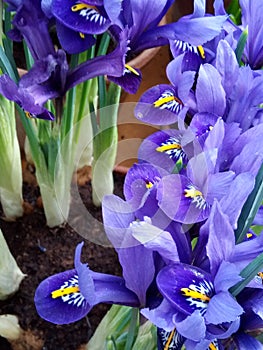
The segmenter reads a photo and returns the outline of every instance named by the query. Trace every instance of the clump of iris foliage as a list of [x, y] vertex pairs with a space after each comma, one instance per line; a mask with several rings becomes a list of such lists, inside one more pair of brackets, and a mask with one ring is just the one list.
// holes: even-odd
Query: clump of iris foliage
[[[122, 277], [97, 273], [81, 262], [82, 243], [76, 247], [75, 268], [49, 277], [40, 284], [35, 293], [36, 308], [41, 317], [56, 324], [65, 324], [76, 321], [87, 315], [94, 305], [102, 302], [123, 305], [131, 310], [130, 326], [125, 329], [125, 344], [114, 336], [114, 330], [110, 328], [108, 336], [101, 330], [101, 345], [105, 340], [114, 349], [132, 349], [137, 334], [141, 335], [138, 320], [138, 312], [151, 322], [157, 339], [154, 348], [163, 349], [262, 349], [263, 308], [263, 238], [261, 232], [262, 219], [263, 139], [262, 109], [263, 95], [263, 16], [263, 2], [259, 0], [232, 2], [227, 16], [222, 0], [214, 1], [215, 16], [205, 15], [205, 1], [195, 0], [193, 14], [165, 27], [155, 28], [157, 21], [150, 19], [151, 13], [163, 13], [170, 1], [134, 1], [121, 2], [122, 11], [114, 14], [118, 20], [113, 32], [128, 35], [131, 49], [169, 43], [173, 57], [166, 70], [170, 84], [155, 85], [143, 94], [135, 109], [135, 116], [142, 121], [155, 125], [167, 125], [166, 129], [154, 133], [143, 141], [138, 152], [138, 162], [127, 173], [124, 185], [124, 200], [112, 194], [104, 197], [102, 206], [105, 232], [117, 252], [123, 272]], [[62, 13], [66, 13], [65, 6], [56, 14], [58, 1], [53, 1], [52, 12], [62, 27]], [[107, 13], [106, 1], [96, 1], [96, 6], [104, 5], [102, 13]], [[67, 74], [67, 82], [74, 78], [75, 68]], [[148, 21], [148, 29], [142, 33], [140, 28]], [[121, 318], [126, 325], [126, 307]], [[109, 317], [114, 317], [119, 311], [114, 309]], [[147, 349], [141, 342], [137, 349]], [[72, 87], [74, 83], [66, 82], [66, 87]]]
[[[129, 58], [148, 48], [167, 44], [169, 40], [183, 40], [195, 45], [200, 45], [214, 37], [219, 33], [226, 18], [225, 14], [205, 18], [197, 11], [191, 16], [159, 28], [158, 24], [174, 1], [168, 0], [158, 2], [107, 0], [85, 0], [81, 1], [43, 0], [31, 1], [25, 0], [4, 1], [3, 16], [3, 43], [0, 54], [0, 63], [3, 74], [0, 79], [0, 93], [6, 98], [16, 103], [29, 143], [31, 156], [36, 168], [36, 175], [40, 189], [47, 222], [50, 227], [62, 224], [68, 217], [70, 201], [70, 185], [73, 172], [80, 157], [79, 153], [85, 148], [88, 155], [87, 163], [92, 164], [93, 174], [93, 203], [100, 206], [103, 195], [113, 193], [113, 181], [112, 172], [115, 162], [117, 143], [117, 114], [121, 88], [125, 89], [128, 93], [135, 93], [140, 85], [141, 77], [140, 71], [128, 65]], [[22, 77], [18, 73], [16, 64], [13, 57], [13, 41], [23, 42], [27, 71]], [[192, 35], [201, 24], [205, 28], [197, 37]], [[6, 178], [10, 177], [10, 167], [6, 167]], [[110, 83], [106, 87], [105, 75]], [[5, 198], [12, 193], [5, 191]], [[13, 216], [20, 216], [22, 211], [20, 207], [20, 212]]]
[[[113, 181], [112, 172], [115, 162], [117, 143], [117, 116], [121, 87], [129, 93], [135, 93], [140, 85], [141, 75], [139, 70], [128, 65], [129, 58], [145, 49], [167, 44], [169, 40], [181, 39], [189, 41], [194, 45], [200, 45], [209, 40], [219, 33], [225, 20], [225, 15], [205, 18], [197, 13], [174, 23], [158, 28], [158, 24], [174, 1], [170, 0], [149, 3], [148, 1], [90, 0], [77, 1], [47, 0], [12, 0], [4, 2], [1, 11], [3, 15], [3, 44], [0, 50], [0, 65], [3, 73], [0, 79], [0, 93], [7, 99], [16, 103], [28, 140], [31, 156], [35, 165], [37, 180], [40, 188], [47, 224], [52, 227], [64, 223], [68, 217], [70, 201], [70, 185], [73, 172], [80, 158], [79, 154], [84, 148], [87, 153], [86, 162], [92, 165], [94, 175], [92, 181], [94, 204], [100, 205], [103, 195], [113, 193]], [[27, 70], [26, 74], [19, 74], [13, 55], [13, 41], [23, 42]], [[194, 38], [191, 34], [200, 23], [207, 29]], [[11, 191], [3, 191], [4, 201], [9, 202], [13, 200]], [[18, 197], [20, 207], [14, 217], [21, 215], [21, 188]], [[5, 167], [5, 178], [10, 178], [11, 167]], [[17, 183], [22, 182], [17, 175]], [[109, 82], [107, 87], [105, 75]]]

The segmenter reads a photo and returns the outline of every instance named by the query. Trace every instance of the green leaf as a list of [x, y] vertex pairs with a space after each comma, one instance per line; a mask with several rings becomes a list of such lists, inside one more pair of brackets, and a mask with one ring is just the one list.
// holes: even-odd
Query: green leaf
[[124, 350], [129, 350], [131, 349], [133, 344], [134, 344], [135, 339], [138, 332], [139, 322], [139, 309], [137, 308], [133, 308], [132, 311], [130, 324], [127, 336], [127, 338]]
[[247, 285], [257, 274], [263, 267], [263, 253], [262, 253], [256, 258], [241, 271], [240, 276], [243, 277], [243, 280], [237, 283], [237, 284], [230, 288], [230, 291], [233, 296], [237, 296]]
[[262, 202], [263, 198], [263, 163], [257, 175], [255, 183], [255, 186], [253, 190], [249, 196], [243, 208], [240, 216], [238, 220], [238, 226], [235, 232], [236, 242], [237, 243], [241, 243], [244, 239], [246, 234], [251, 226], [255, 216]]
[[242, 57], [247, 40], [248, 34], [248, 28], [246, 28], [242, 33], [239, 39], [236, 50], [235, 51], [235, 55], [236, 53], [237, 60], [240, 66], [242, 65]]
[[2, 46], [0, 46], [0, 67], [3, 72], [8, 74], [16, 83], [19, 79], [17, 71], [14, 71], [14, 70], [11, 63], [6, 54]]
[[156, 350], [157, 346], [157, 335], [156, 328], [149, 320], [139, 327], [139, 329], [138, 334], [135, 342], [132, 348], [132, 350]]
[[127, 333], [131, 319], [132, 308], [130, 307], [115, 305], [113, 305], [104, 317], [97, 328], [94, 334], [87, 345], [87, 349], [97, 350], [110, 349], [115, 349], [114, 346], [119, 350], [124, 349], [117, 346], [119, 341], [121, 340], [122, 345], [124, 340], [118, 339], [125, 333], [127, 337]]
[[241, 10], [239, 4], [239, 0], [232, 0], [227, 8], [227, 13], [230, 14], [231, 18], [235, 24], [239, 25], [240, 23], [241, 25]]

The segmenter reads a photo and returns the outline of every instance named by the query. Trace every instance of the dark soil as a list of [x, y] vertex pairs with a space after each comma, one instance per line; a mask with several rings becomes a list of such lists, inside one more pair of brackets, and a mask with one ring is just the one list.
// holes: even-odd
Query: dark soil
[[[121, 270], [115, 250], [111, 248], [105, 248], [82, 237], [67, 224], [62, 227], [51, 229], [45, 225], [45, 217], [42, 208], [37, 207], [39, 192], [37, 187], [24, 183], [24, 200], [33, 207], [33, 212], [14, 222], [7, 222], [1, 219], [0, 226], [4, 234], [9, 247], [20, 268], [27, 276], [22, 282], [19, 290], [12, 298], [0, 302], [0, 314], [13, 314], [18, 316], [20, 325], [25, 332], [25, 344], [23, 345], [21, 340], [10, 348], [3, 338], [0, 341], [0, 350], [10, 349], [49, 350], [78, 350], [81, 344], [85, 344], [93, 333], [102, 318], [110, 306], [106, 305], [98, 305], [92, 309], [87, 317], [73, 324], [60, 326], [49, 323], [41, 319], [36, 312], [33, 300], [35, 289], [42, 280], [51, 275], [65, 270], [74, 268], [74, 253], [76, 245], [84, 240], [85, 244], [82, 253], [82, 261], [87, 262], [93, 271], [121, 275]], [[79, 188], [81, 197], [88, 210], [96, 220], [92, 220], [98, 224], [93, 227], [89, 225], [91, 231], [91, 237], [104, 236], [101, 225], [97, 221], [102, 221], [101, 209], [93, 206], [91, 199], [91, 186], [89, 182]], [[124, 175], [115, 174], [116, 194], [121, 195]], [[72, 200], [74, 208], [74, 197]]]

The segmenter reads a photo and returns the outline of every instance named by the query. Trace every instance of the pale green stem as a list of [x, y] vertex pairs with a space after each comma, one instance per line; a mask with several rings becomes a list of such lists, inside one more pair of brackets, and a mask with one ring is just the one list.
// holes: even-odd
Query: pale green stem
[[99, 110], [100, 126], [98, 134], [94, 136], [93, 142], [94, 148], [94, 156], [92, 166], [92, 196], [93, 202], [96, 206], [100, 206], [102, 200], [105, 195], [112, 194], [114, 186], [113, 175], [112, 173], [115, 165], [118, 142], [118, 136], [117, 121], [118, 111], [121, 89], [118, 85], [111, 84], [108, 92], [107, 107], [103, 108]]
[[6, 299], [17, 291], [22, 280], [25, 276], [19, 268], [17, 264], [8, 247], [2, 232], [0, 229], [0, 300], [4, 300]]
[[[118, 345], [120, 338], [127, 337], [127, 332], [131, 319], [132, 311], [131, 307], [116, 305], [112, 305], [110, 309], [104, 317], [98, 326], [94, 334], [87, 345], [87, 350], [90, 349], [95, 350], [108, 349], [115, 346], [119, 349], [123, 349], [123, 347], [118, 347]], [[123, 343], [123, 341], [120, 342]]]
[[1, 125], [0, 132], [0, 161], [1, 165], [0, 170], [0, 199], [5, 216], [9, 219], [14, 219], [23, 215], [23, 209], [22, 205], [23, 201], [22, 196], [22, 175], [21, 158], [19, 145], [16, 130], [15, 114], [14, 103], [10, 102], [0, 95], [0, 121]]
[[139, 309], [137, 308], [133, 308], [131, 317], [130, 326], [128, 331], [127, 338], [124, 350], [128, 350], [132, 349], [133, 344], [137, 334], [138, 329], [139, 317]]

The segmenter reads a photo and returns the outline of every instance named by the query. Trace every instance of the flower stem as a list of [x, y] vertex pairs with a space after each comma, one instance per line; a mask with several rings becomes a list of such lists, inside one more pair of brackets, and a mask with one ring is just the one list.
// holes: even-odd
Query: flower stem
[[92, 167], [93, 174], [92, 177], [92, 193], [93, 203], [97, 206], [101, 205], [102, 198], [108, 194], [112, 194], [113, 190], [113, 176], [112, 172], [115, 165], [118, 142], [118, 137], [117, 120], [119, 103], [121, 91], [120, 87], [114, 84], [111, 84], [107, 96], [107, 106], [99, 110], [100, 123], [98, 133], [94, 135], [93, 140], [94, 157]]
[[128, 350], [132, 349], [132, 345], [133, 345], [138, 328], [139, 318], [139, 309], [137, 308], [133, 308], [131, 317], [130, 326], [128, 331], [127, 338], [124, 350]]

